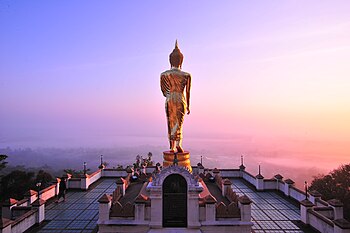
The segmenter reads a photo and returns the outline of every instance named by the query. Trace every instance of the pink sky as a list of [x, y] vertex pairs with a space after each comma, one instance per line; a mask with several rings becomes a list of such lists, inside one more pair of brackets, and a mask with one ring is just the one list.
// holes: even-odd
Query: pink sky
[[[175, 39], [179, 39], [179, 46], [185, 57], [183, 69], [192, 74], [191, 115], [186, 117], [184, 128], [184, 146], [200, 148], [206, 146], [192, 142], [197, 138], [223, 139], [239, 137], [255, 138], [261, 148], [270, 147], [269, 154], [275, 148], [299, 154], [310, 153], [321, 158], [334, 157], [334, 163], [349, 163], [350, 142], [350, 1], [310, 1], [301, 3], [268, 1], [235, 2], [227, 1], [216, 3], [210, 1], [198, 2], [179, 2], [177, 6], [162, 2], [144, 3], [120, 3], [116, 2], [92, 3], [79, 2], [54, 4], [46, 2], [34, 3], [3, 1], [0, 7], [0, 65], [1, 113], [0, 146], [20, 145], [23, 138], [37, 139], [36, 145], [51, 146], [46, 140], [63, 145], [114, 146], [109, 137], [128, 135], [163, 137], [166, 146], [166, 125], [164, 109], [164, 100], [159, 87], [159, 74], [169, 68], [168, 57], [173, 48]], [[234, 150], [234, 140], [227, 152], [238, 154], [250, 150], [249, 146]], [[90, 140], [91, 134], [100, 136], [99, 143]], [[177, 12], [176, 17], [168, 11]]]

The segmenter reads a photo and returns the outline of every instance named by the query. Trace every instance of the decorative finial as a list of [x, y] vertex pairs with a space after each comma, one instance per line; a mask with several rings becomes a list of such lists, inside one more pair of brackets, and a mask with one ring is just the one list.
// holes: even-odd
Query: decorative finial
[[242, 172], [244, 169], [245, 169], [243, 157], [243, 153], [241, 156], [241, 165], [239, 167]]
[[103, 155], [100, 155], [100, 165], [98, 167], [99, 169], [103, 169], [105, 166], [103, 162]]
[[176, 48], [178, 48], [178, 42], [176, 38], [175, 47]]
[[259, 175], [261, 175], [261, 165], [259, 163]]
[[84, 175], [86, 175], [87, 169], [87, 163], [85, 162], [83, 162], [83, 169]]
[[309, 199], [308, 198], [308, 185], [307, 181], [304, 182], [305, 190], [305, 200]]

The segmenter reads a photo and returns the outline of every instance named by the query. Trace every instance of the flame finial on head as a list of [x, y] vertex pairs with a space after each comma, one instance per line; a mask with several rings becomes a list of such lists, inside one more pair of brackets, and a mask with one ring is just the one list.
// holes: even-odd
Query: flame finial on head
[[178, 42], [176, 38], [175, 46], [174, 50], [172, 52], [169, 57], [170, 63], [172, 67], [181, 68], [182, 66], [182, 64], [184, 56], [183, 55], [178, 47]]

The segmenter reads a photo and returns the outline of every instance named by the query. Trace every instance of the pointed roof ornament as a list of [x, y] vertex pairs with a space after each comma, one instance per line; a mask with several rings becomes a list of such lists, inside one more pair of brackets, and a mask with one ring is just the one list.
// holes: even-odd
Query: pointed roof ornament
[[169, 60], [171, 65], [171, 67], [180, 67], [181, 69], [183, 60], [184, 57], [180, 50], [178, 46], [178, 42], [176, 38], [175, 45], [175, 47], [172, 52], [169, 56]]
[[264, 178], [261, 174], [261, 166], [259, 163], [259, 172], [257, 176], [256, 174], [256, 178], [259, 179], [263, 179]]
[[245, 169], [244, 162], [244, 158], [242, 153], [241, 158], [241, 165], [239, 166], [240, 170], [244, 170]]

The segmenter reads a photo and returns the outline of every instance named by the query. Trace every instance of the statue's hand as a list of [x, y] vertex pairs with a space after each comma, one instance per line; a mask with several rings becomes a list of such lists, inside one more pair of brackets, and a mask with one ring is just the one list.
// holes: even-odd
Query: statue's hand
[[190, 109], [191, 108], [187, 107], [187, 112], [188, 116], [190, 113]]

